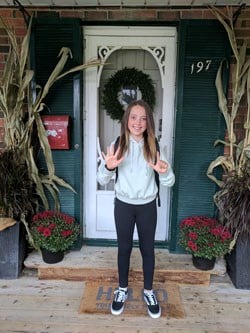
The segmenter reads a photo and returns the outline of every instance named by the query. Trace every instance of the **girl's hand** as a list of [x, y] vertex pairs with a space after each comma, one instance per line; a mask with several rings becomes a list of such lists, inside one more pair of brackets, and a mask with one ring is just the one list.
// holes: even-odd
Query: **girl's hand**
[[151, 167], [157, 172], [160, 174], [161, 173], [166, 173], [168, 169], [168, 165], [165, 161], [161, 160], [160, 159], [160, 154], [161, 153], [157, 152], [157, 157], [156, 164], [154, 164], [150, 162], [148, 163], [150, 167]]
[[114, 153], [114, 144], [113, 144], [109, 147], [107, 147], [107, 154], [105, 155], [103, 151], [102, 153], [103, 157], [106, 163], [106, 167], [110, 170], [114, 169], [123, 161], [124, 157], [121, 157], [118, 161], [117, 157], [119, 153], [120, 148], [119, 146], [115, 154]]

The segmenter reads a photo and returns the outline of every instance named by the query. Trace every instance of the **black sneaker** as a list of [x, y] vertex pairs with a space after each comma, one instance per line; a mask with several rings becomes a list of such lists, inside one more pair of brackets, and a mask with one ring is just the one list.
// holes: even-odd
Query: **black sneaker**
[[111, 313], [114, 315], [119, 315], [123, 312], [124, 308], [124, 304], [128, 296], [128, 291], [126, 291], [122, 289], [117, 289], [114, 293], [114, 299], [112, 303], [111, 309]]
[[148, 307], [148, 313], [150, 317], [155, 319], [160, 317], [161, 315], [161, 309], [158, 303], [155, 295], [153, 291], [149, 291], [151, 292], [144, 292], [144, 299]]

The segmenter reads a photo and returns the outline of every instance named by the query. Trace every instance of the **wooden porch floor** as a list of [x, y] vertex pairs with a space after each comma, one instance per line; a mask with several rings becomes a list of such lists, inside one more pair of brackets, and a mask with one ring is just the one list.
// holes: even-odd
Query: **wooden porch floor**
[[[41, 332], [46, 333], [109, 333], [114, 332], [125, 333], [129, 332], [144, 333], [190, 333], [206, 332], [211, 333], [228, 333], [232, 332], [243, 333], [249, 332], [250, 322], [250, 291], [235, 289], [227, 275], [223, 273], [223, 263], [218, 263], [211, 275], [210, 284], [179, 284], [181, 299], [187, 316], [181, 319], [167, 318], [151, 319], [145, 313], [145, 317], [128, 317], [124, 314], [119, 316], [82, 314], [78, 314], [81, 298], [84, 290], [85, 280], [74, 277], [68, 280], [50, 279], [39, 278], [38, 273], [39, 266], [46, 270], [47, 265], [43, 264], [38, 255], [34, 252], [26, 261], [26, 267], [18, 280], [0, 280], [0, 333], [6, 333], [10, 332], [35, 333]], [[115, 269], [116, 263], [115, 248], [84, 248], [80, 251], [68, 254], [63, 262], [52, 266], [60, 267], [61, 272], [68, 267], [74, 268], [76, 262], [88, 268], [92, 267], [97, 273], [100, 268]], [[188, 272], [193, 270], [190, 257], [185, 255], [169, 255], [166, 250], [157, 250], [157, 270], [176, 271], [180, 272], [179, 268]], [[138, 260], [138, 251], [133, 251], [131, 266], [132, 270], [137, 268]]]

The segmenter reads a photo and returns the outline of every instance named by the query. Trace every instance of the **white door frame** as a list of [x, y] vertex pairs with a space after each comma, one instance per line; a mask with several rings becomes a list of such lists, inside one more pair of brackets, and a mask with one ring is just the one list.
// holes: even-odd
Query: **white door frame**
[[[87, 60], [94, 57], [99, 58], [105, 61], [111, 53], [118, 49], [125, 48], [130, 48], [134, 49], [138, 48], [146, 50], [151, 53], [157, 62], [161, 76], [163, 93], [163, 99], [162, 103], [163, 107], [162, 127], [165, 128], [165, 136], [161, 141], [169, 143], [168, 147], [161, 147], [164, 151], [168, 161], [172, 162], [173, 135], [175, 115], [174, 101], [175, 91], [176, 59], [176, 27], [139, 27], [123, 26], [121, 27], [103, 26], [84, 27], [84, 34], [86, 42], [85, 58]], [[84, 121], [84, 196], [83, 200], [85, 228], [84, 233], [84, 238], [98, 238], [96, 235], [96, 203], [97, 199], [96, 195], [97, 187], [96, 177], [97, 165], [97, 145], [96, 141], [98, 134], [98, 115], [99, 105], [98, 90], [102, 67], [87, 68], [85, 72], [84, 97], [84, 110], [85, 114]], [[99, 39], [97, 44], [93, 43], [94, 36], [101, 36], [102, 46]], [[118, 38], [113, 40], [113, 46], [110, 42], [110, 36]], [[166, 205], [169, 209], [170, 202]], [[167, 44], [165, 42], [167, 36]]]

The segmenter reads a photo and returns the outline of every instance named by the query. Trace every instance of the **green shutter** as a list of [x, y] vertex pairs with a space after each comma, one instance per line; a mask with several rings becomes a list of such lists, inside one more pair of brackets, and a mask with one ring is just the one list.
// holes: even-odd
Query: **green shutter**
[[222, 59], [229, 56], [228, 40], [223, 27], [216, 21], [182, 21], [180, 25], [179, 38], [179, 51], [178, 74], [177, 82], [178, 84], [177, 112], [176, 119], [174, 168], [176, 177], [176, 182], [173, 189], [171, 235], [170, 250], [174, 252], [179, 252], [183, 250], [178, 246], [179, 224], [183, 218], [193, 215], [203, 215], [214, 216], [215, 212], [215, 207], [213, 201], [213, 196], [216, 190], [216, 186], [206, 175], [206, 173], [209, 163], [217, 157], [221, 148], [214, 148], [214, 142], [219, 138], [223, 138], [224, 129], [222, 117], [218, 109], [218, 105], [217, 94], [215, 86], [215, 80], [218, 67]]
[[[76, 190], [76, 194], [71, 191], [61, 187], [59, 196], [61, 205], [61, 210], [73, 216], [82, 224], [82, 211], [80, 208], [82, 204], [82, 120], [81, 97], [82, 87], [82, 73], [77, 73], [57, 82], [50, 92], [45, 101], [48, 108], [41, 113], [47, 115], [70, 115], [70, 150], [52, 150], [53, 158], [55, 165], [56, 175], [62, 178], [70, 184]], [[57, 57], [61, 47], [69, 47], [72, 52], [73, 58], [67, 61], [65, 69], [82, 63], [82, 33], [79, 19], [62, 19], [55, 17], [42, 17], [34, 20], [33, 31], [33, 65], [35, 69], [36, 83], [44, 86], [50, 74], [58, 61]], [[43, 164], [41, 160], [40, 164], [42, 169]], [[79, 145], [76, 150], [75, 145]]]

